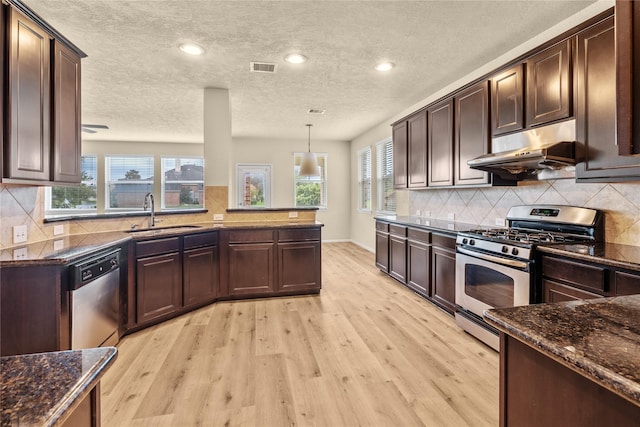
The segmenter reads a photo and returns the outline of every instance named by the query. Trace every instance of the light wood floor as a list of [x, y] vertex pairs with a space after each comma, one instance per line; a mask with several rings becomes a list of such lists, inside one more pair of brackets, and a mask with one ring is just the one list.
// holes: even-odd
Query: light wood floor
[[350, 243], [323, 244], [323, 288], [320, 296], [297, 297], [218, 303], [126, 337], [120, 342], [118, 359], [102, 379], [102, 419], [104, 427], [139, 426], [423, 426], [498, 426], [498, 354], [459, 329], [451, 317], [377, 270], [372, 254]]

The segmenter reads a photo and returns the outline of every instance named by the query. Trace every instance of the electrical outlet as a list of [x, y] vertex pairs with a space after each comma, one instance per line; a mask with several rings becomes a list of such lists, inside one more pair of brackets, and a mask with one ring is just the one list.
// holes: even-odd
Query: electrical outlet
[[506, 225], [505, 220], [506, 219], [497, 217], [496, 219], [495, 217], [495, 225], [498, 226], [504, 227]]
[[288, 215], [289, 218], [298, 218], [298, 212], [292, 211], [290, 211]]
[[452, 221], [455, 220], [455, 213], [453, 212], [449, 212], [447, 216], [447, 219]]
[[15, 249], [13, 251], [13, 260], [23, 260], [27, 258], [28, 256], [28, 249], [25, 247], [21, 248]]
[[53, 229], [53, 235], [55, 236], [60, 235], [64, 233], [64, 226], [62, 225], [55, 225]]
[[422, 210], [418, 209], [415, 211], [415, 215], [417, 216], [421, 216], [421, 211]]
[[53, 242], [53, 247], [54, 251], [58, 251], [63, 249], [64, 247], [64, 240], [62, 239], [58, 239]]
[[451, 224], [451, 223], [447, 225], [448, 230], [450, 230], [454, 231], [455, 229], [455, 224]]
[[13, 242], [14, 244], [26, 242], [27, 240], [27, 226], [25, 225], [17, 225], [13, 227]]
[[213, 216], [213, 220], [216, 221], [222, 221], [224, 217], [223, 214], [214, 214]]

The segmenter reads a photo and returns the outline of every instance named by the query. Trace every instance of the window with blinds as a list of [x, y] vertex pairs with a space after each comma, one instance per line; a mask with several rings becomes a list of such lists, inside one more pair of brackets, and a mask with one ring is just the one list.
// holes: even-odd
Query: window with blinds
[[97, 200], [97, 157], [94, 155], [86, 155], [81, 157], [81, 167], [82, 173], [80, 186], [61, 186], [47, 187], [45, 191], [45, 215], [49, 216], [62, 215], [95, 213]]
[[192, 158], [162, 157], [161, 161], [162, 167], [162, 209], [200, 209], [204, 207], [204, 158]]
[[154, 182], [154, 156], [108, 156], [105, 158], [106, 174], [106, 205], [107, 209], [115, 209], [142, 210], [145, 196], [146, 193], [153, 192]]
[[327, 153], [316, 153], [316, 156], [320, 171], [320, 176], [299, 176], [299, 171], [303, 153], [294, 153], [294, 193], [295, 207], [317, 207], [323, 209], [327, 209], [327, 187], [326, 183], [327, 169]]
[[379, 212], [384, 212], [395, 213], [396, 209], [396, 202], [395, 193], [393, 185], [393, 149], [392, 140], [389, 139], [376, 144], [377, 186], [377, 208]]
[[362, 211], [371, 212], [371, 201], [372, 197], [371, 190], [371, 147], [367, 147], [358, 151], [358, 180], [359, 194], [358, 198], [359, 202], [358, 209]]

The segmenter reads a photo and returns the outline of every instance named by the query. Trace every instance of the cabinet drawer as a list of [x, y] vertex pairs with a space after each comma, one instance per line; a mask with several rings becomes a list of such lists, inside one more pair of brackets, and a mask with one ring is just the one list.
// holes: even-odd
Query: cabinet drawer
[[274, 242], [274, 237], [273, 230], [255, 229], [257, 230], [233, 230], [229, 231], [229, 243], [244, 243], [267, 242]]
[[601, 298], [600, 295], [579, 289], [559, 283], [549, 280], [544, 279], [543, 281], [544, 303], [551, 303], [589, 299]]
[[140, 258], [152, 255], [179, 251], [180, 247], [180, 237], [171, 237], [169, 238], [157, 239], [139, 242], [136, 242], [136, 257]]
[[196, 234], [186, 235], [184, 237], [184, 249], [190, 249], [199, 247], [216, 245], [218, 241], [218, 234], [217, 230], [212, 232], [200, 233]]
[[412, 228], [408, 228], [408, 238], [411, 240], [417, 241], [425, 243], [430, 243], [430, 238], [431, 234], [429, 231]]
[[615, 294], [618, 295], [627, 295], [640, 294], [640, 276], [619, 271], [615, 271], [615, 281], [616, 285]]
[[584, 263], [574, 262], [567, 260], [550, 257], [543, 257], [542, 268], [543, 275], [546, 277], [564, 281], [575, 285], [579, 288], [585, 288], [600, 293], [607, 292], [606, 269], [601, 267], [591, 265]]
[[437, 246], [443, 248], [449, 249], [455, 252], [456, 241], [456, 237], [433, 233], [431, 236], [431, 241], [433, 246]]
[[389, 230], [389, 225], [388, 223], [380, 222], [376, 222], [376, 230], [386, 232], [390, 231]]
[[407, 235], [407, 227], [405, 226], [390, 224], [389, 227], [389, 232], [394, 235], [404, 237], [408, 236]]
[[278, 242], [304, 241], [319, 241], [321, 236], [320, 229], [307, 229], [302, 228], [298, 229], [282, 229], [278, 231]]

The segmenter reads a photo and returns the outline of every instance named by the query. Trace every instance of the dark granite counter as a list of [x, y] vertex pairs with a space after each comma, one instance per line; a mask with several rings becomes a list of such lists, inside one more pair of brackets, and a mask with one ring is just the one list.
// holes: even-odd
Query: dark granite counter
[[97, 384], [105, 371], [116, 359], [117, 351], [114, 346], [101, 348], [0, 357], [0, 407], [1, 413], [0, 426], [55, 426], [62, 422]]
[[303, 228], [323, 226], [321, 222], [291, 221], [258, 221], [256, 222], [228, 222], [224, 223], [212, 222], [162, 227], [158, 227], [151, 229], [137, 229], [133, 231], [114, 231], [62, 236], [48, 240], [9, 248], [0, 251], [0, 267], [7, 266], [50, 265], [70, 263], [89, 254], [127, 243], [131, 240], [140, 240], [152, 238], [203, 232], [214, 230], [225, 229], [280, 228]]
[[438, 219], [420, 217], [410, 216], [396, 216], [390, 215], [388, 216], [376, 216], [375, 219], [381, 221], [392, 223], [420, 228], [430, 231], [441, 232], [447, 234], [454, 234], [475, 229], [488, 228], [471, 224], [450, 221], [446, 221]]
[[640, 406], [640, 295], [535, 305], [489, 310], [485, 312], [485, 320], [503, 332], [531, 346], [540, 352], [579, 373], [583, 376]]
[[542, 245], [537, 248], [540, 252], [558, 255], [619, 268], [640, 271], [640, 246], [634, 246], [621, 244], [607, 243], [592, 243], [590, 244], [563, 244], [546, 246]]

